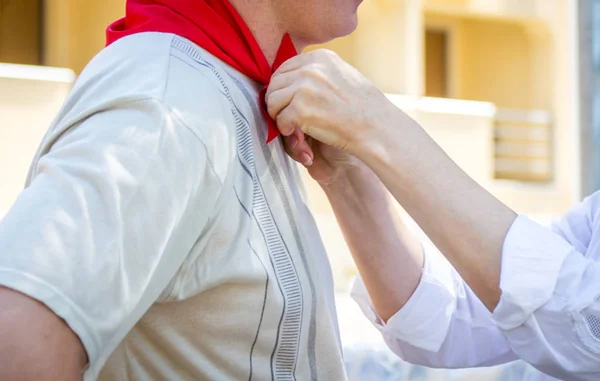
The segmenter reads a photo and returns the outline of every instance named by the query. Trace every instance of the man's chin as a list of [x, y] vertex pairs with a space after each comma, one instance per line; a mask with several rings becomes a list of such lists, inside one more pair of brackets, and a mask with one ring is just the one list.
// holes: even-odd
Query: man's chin
[[358, 14], [355, 12], [352, 16], [352, 18], [347, 21], [340, 29], [340, 31], [338, 35], [333, 38], [335, 38], [344, 37], [354, 32], [358, 26]]
[[334, 26], [330, 26], [330, 30], [322, 30], [319, 32], [323, 33], [317, 39], [314, 35], [310, 38], [305, 39], [306, 43], [305, 46], [315, 45], [319, 45], [327, 43], [335, 39], [347, 36], [356, 30], [358, 23], [358, 16], [356, 12], [353, 15], [342, 22]]

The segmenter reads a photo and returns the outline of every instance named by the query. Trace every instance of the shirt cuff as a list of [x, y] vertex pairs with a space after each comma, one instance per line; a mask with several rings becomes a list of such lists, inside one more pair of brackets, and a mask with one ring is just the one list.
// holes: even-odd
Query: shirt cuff
[[502, 292], [501, 299], [493, 314], [493, 320], [498, 327], [505, 331], [514, 329], [522, 325], [532, 313], [541, 307], [552, 298], [561, 268], [567, 256], [574, 251], [573, 247], [553, 232], [523, 216], [518, 216], [509, 230], [503, 246], [500, 282], [500, 288]]
[[351, 294], [365, 315], [382, 333], [384, 338], [387, 342], [399, 340], [417, 348], [432, 352], [439, 351], [447, 335], [452, 317], [456, 307], [456, 300], [453, 271], [451, 266], [432, 245], [424, 245], [424, 266], [420, 283], [408, 302], [393, 316], [385, 324], [377, 313], [361, 278], [357, 277], [354, 283]]

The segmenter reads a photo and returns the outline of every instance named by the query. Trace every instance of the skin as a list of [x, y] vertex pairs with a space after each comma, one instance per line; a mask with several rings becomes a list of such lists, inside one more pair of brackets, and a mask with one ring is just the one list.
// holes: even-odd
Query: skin
[[[0, 380], [23, 381], [74, 381], [82, 379], [82, 374], [87, 362], [86, 353], [82, 344], [66, 323], [45, 306], [23, 294], [0, 287]], [[337, 0], [230, 0], [249, 26], [268, 59], [273, 61], [284, 34], [288, 31], [299, 51], [311, 43], [322, 43], [350, 33], [356, 26], [359, 1]]]
[[46, 380], [80, 380], [82, 376], [82, 371], [87, 361], [83, 347], [77, 336], [70, 329], [67, 324], [42, 304], [20, 293], [0, 287], [0, 379], [15, 381]]
[[[333, 53], [326, 51], [316, 51], [294, 58], [283, 65], [273, 78], [267, 96], [270, 114], [277, 120], [290, 154], [301, 163], [306, 155], [315, 157], [314, 163], [303, 162], [324, 186], [349, 243], [375, 307], [383, 319], [389, 318], [402, 307], [418, 285], [423, 255], [411, 238], [387, 216], [374, 215], [378, 210], [370, 205], [380, 193], [374, 191], [376, 180], [363, 168], [358, 172], [355, 165], [331, 165], [331, 161], [319, 162], [325, 151], [334, 150], [337, 163], [352, 163], [351, 159], [342, 159], [346, 155], [356, 157], [373, 171], [385, 186], [439, 248], [490, 311], [497, 306], [501, 293], [499, 286], [502, 247], [507, 233], [517, 215], [478, 185], [456, 165], [417, 123], [396, 107], [367, 79]], [[379, 234], [388, 239], [388, 244], [381, 243], [376, 254], [369, 254], [368, 247], [361, 250], [353, 237], [369, 240], [369, 234]], [[374, 227], [365, 227], [351, 221], [365, 216]], [[318, 145], [307, 143], [302, 133], [320, 141]], [[328, 167], [329, 179], [319, 178]]]
[[269, 62], [273, 62], [284, 34], [289, 33], [298, 51], [301, 51], [309, 45], [325, 43], [335, 38], [350, 34], [357, 27], [358, 19], [358, 8], [363, 0], [305, 0], [301, 1], [285, 0], [230, 0], [230, 2], [245, 20]]

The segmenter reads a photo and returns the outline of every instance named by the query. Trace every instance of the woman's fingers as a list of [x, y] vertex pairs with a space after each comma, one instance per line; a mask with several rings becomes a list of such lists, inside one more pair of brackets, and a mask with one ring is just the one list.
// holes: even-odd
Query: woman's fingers
[[[292, 87], [287, 87], [271, 93], [266, 96], [267, 110], [271, 117], [278, 122], [278, 127], [282, 135], [287, 136], [292, 134], [296, 127], [293, 123], [293, 121], [288, 118], [280, 118], [281, 115], [293, 100], [296, 90]], [[283, 124], [279, 124], [279, 120], [285, 120], [289, 123]]]
[[303, 132], [299, 129], [295, 129], [292, 135], [283, 138], [284, 142], [284, 147], [289, 156], [294, 160], [302, 164], [307, 167], [311, 166], [314, 160], [314, 154]]

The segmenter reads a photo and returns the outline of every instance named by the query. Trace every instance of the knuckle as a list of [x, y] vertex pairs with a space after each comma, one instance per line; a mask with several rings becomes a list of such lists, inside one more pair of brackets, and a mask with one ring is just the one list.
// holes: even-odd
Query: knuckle
[[306, 86], [301, 88], [300, 93], [301, 97], [306, 98], [313, 98], [316, 93], [315, 89], [311, 86]]
[[302, 129], [305, 134], [312, 136], [313, 132], [314, 134], [314, 129], [311, 124], [305, 124]]
[[297, 121], [296, 112], [294, 107], [289, 106], [286, 110], [278, 115], [277, 119], [277, 123], [280, 130], [287, 135], [288, 134], [294, 131]]
[[303, 111], [304, 107], [302, 107], [303, 102], [296, 102], [295, 106], [294, 108], [290, 110], [290, 119], [292, 122], [294, 128], [300, 124], [303, 115]]
[[329, 49], [323, 49], [325, 48], [316, 50], [316, 53], [321, 57], [329, 57], [333, 54], [335, 54]]
[[315, 65], [312, 63], [305, 66], [301, 69], [302, 76], [305, 78], [312, 78], [314, 74], [313, 73], [315, 69]]
[[311, 58], [316, 59], [322, 55], [323, 50], [326, 50], [322, 48], [318, 49], [313, 50], [307, 54], [311, 57]]
[[309, 75], [313, 80], [316, 80], [320, 82], [326, 80], [327, 78], [324, 71], [324, 66], [315, 64], [310, 70]]
[[302, 86], [306, 86], [311, 85], [311, 82], [320, 83], [324, 83], [327, 79], [326, 70], [326, 66], [320, 63], [315, 62], [304, 66], [301, 70], [301, 74], [303, 79]]
[[327, 49], [324, 49], [324, 53], [326, 57], [330, 58], [334, 58], [338, 55], [336, 53], [331, 50]]
[[267, 99], [266, 101], [266, 105], [267, 111], [271, 116], [277, 111], [277, 107], [275, 103], [272, 99]]
[[305, 78], [301, 85], [300, 86], [300, 91], [305, 95], [309, 95], [314, 93], [315, 91], [315, 85], [313, 78]]
[[310, 111], [310, 107], [306, 104], [304, 103], [300, 103], [296, 111], [295, 119], [297, 123], [298, 127], [306, 122], [311, 118], [312, 114]]
[[321, 59], [326, 62], [331, 62], [335, 60], [338, 57], [336, 53], [331, 50], [327, 49], [322, 49], [320, 55]]

